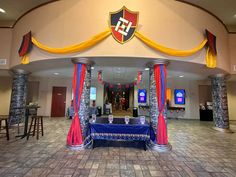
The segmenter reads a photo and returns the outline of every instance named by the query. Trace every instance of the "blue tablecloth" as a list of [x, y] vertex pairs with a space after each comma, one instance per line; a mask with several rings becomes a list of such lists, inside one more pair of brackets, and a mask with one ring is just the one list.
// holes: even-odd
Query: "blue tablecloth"
[[119, 124], [99, 123], [91, 123], [90, 126], [91, 131], [91, 135], [92, 139], [97, 140], [127, 140], [144, 141], [148, 141], [150, 140], [155, 141], [155, 136], [154, 132], [152, 128], [149, 124], [131, 124], [133, 125], [125, 124]]

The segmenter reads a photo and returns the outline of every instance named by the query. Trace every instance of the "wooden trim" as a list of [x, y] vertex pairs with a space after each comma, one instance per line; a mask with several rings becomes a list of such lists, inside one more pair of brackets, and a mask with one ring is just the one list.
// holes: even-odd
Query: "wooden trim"
[[24, 16], [33, 11], [36, 9], [49, 4], [52, 3], [59, 1], [61, 0], [52, 0], [52, 1], [41, 4], [29, 10], [19, 17], [15, 22], [12, 27], [13, 28], [14, 28], [16, 24], [17, 24], [19, 20], [23, 18]]
[[174, 0], [178, 2], [187, 4], [193, 6], [202, 10], [211, 15], [219, 21], [224, 27], [229, 34], [236, 34], [236, 32], [230, 32], [227, 27], [221, 19], [213, 13], [206, 9], [198, 5], [194, 4], [190, 2], [187, 2], [183, 0]]

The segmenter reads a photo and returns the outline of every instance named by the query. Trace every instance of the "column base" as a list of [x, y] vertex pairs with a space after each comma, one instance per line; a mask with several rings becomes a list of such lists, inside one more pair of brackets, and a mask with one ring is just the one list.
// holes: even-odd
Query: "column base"
[[230, 128], [226, 129], [221, 128], [217, 127], [212, 127], [213, 129], [221, 132], [228, 133], [234, 133]]
[[71, 150], [76, 150], [77, 151], [86, 149], [84, 148], [86, 147], [82, 144], [83, 145], [67, 145], [66, 147]]
[[87, 144], [77, 145], [66, 145], [67, 148], [71, 150], [77, 150], [77, 151], [86, 149], [90, 149], [92, 147], [92, 143], [91, 139], [88, 143], [87, 141]]
[[160, 145], [152, 143], [149, 145], [149, 149], [159, 152], [168, 152], [172, 150], [172, 148], [171, 144], [168, 143], [167, 145]]

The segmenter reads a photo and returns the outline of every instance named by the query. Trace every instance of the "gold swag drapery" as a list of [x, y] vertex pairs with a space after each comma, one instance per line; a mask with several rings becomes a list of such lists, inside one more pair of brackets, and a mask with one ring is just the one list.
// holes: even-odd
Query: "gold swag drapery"
[[[181, 57], [185, 57], [190, 56], [200, 51], [205, 46], [207, 46], [206, 59], [206, 66], [210, 68], [215, 68], [216, 66], [216, 55], [211, 51], [207, 45], [208, 40], [206, 38], [196, 47], [192, 49], [188, 50], [178, 50], [169, 48], [159, 44], [146, 37], [139, 32], [137, 30], [134, 35], [148, 46], [156, 50], [171, 56]], [[79, 44], [74, 44], [76, 45], [69, 46], [62, 48], [57, 48], [49, 47], [43, 44], [38, 41], [33, 37], [31, 38], [31, 42], [40, 49], [47, 52], [55, 54], [69, 54], [79, 52], [81, 52], [88, 49], [92, 47], [103, 40], [111, 34], [111, 30], [109, 29], [105, 31], [98, 34], [94, 36], [90, 39]], [[27, 54], [22, 57], [22, 59], [21, 63], [24, 64], [28, 64], [29, 62], [29, 58]]]
[[[190, 56], [196, 53], [201, 50], [202, 50], [203, 47], [206, 46], [206, 45], [208, 41], [209, 40], [205, 39], [196, 47], [190, 50], [180, 50], [172, 49], [156, 43], [150, 39], [141, 34], [140, 32], [136, 31], [135, 34], [135, 36], [147, 45], [152, 48], [156, 50], [166, 54], [169, 55], [179, 57], [185, 57]], [[216, 55], [215, 55], [210, 51], [209, 47], [207, 47], [206, 60], [206, 66], [210, 68], [215, 68], [216, 66]]]

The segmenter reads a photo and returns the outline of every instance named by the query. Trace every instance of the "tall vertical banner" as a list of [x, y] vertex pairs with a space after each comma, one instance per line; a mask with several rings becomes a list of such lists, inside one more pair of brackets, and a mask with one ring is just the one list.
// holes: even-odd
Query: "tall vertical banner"
[[82, 132], [79, 115], [80, 106], [81, 98], [83, 90], [85, 77], [86, 70], [86, 66], [87, 65], [78, 63], [74, 65], [73, 85], [73, 90], [74, 98], [73, 102], [74, 112], [74, 117], [69, 131], [67, 137], [67, 146], [74, 147], [82, 146], [83, 144], [83, 139]]
[[166, 124], [164, 116], [164, 112], [166, 99], [166, 75], [167, 77], [166, 65], [162, 64], [158, 64], [154, 66], [154, 75], [156, 83], [156, 90], [158, 107], [159, 113], [158, 117], [157, 134], [157, 144], [162, 145], [167, 145], [168, 143], [167, 131]]

